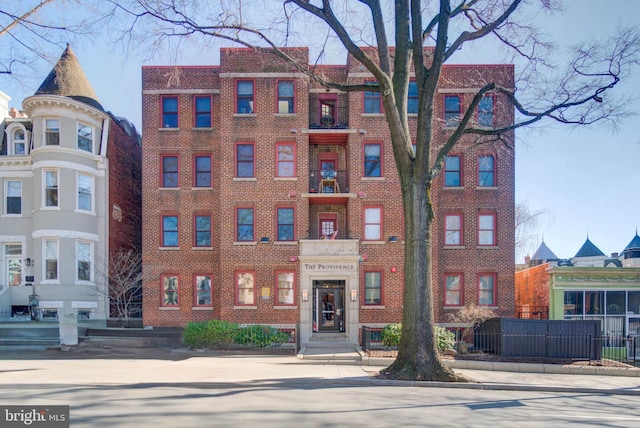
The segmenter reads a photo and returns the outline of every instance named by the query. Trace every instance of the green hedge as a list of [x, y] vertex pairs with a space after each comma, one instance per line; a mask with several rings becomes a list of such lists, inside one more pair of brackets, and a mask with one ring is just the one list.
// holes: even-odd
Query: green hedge
[[253, 325], [242, 327], [238, 324], [219, 320], [211, 320], [204, 322], [192, 322], [187, 325], [182, 334], [182, 341], [184, 345], [193, 348], [210, 348], [223, 347], [235, 344], [257, 347], [262, 347], [285, 343], [289, 341], [289, 335], [275, 328], [261, 325]]
[[[455, 341], [455, 334], [439, 326], [435, 326], [434, 331], [436, 338], [436, 345], [439, 352], [446, 352], [454, 349]], [[388, 325], [383, 328], [381, 336], [381, 340], [384, 346], [392, 347], [396, 347], [399, 345], [400, 341], [402, 327], [402, 323], [394, 323]]]

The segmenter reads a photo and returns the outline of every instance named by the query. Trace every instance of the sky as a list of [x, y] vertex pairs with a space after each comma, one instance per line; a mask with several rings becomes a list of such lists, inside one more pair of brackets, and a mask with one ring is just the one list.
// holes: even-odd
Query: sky
[[[515, 259], [520, 264], [526, 253], [532, 255], [542, 240], [560, 258], [572, 258], [588, 238], [606, 254], [622, 251], [635, 235], [640, 223], [640, 136], [635, 125], [640, 117], [636, 116], [621, 121], [615, 130], [600, 125], [578, 128], [547, 124], [534, 130], [516, 132], [516, 202], [526, 202], [532, 212], [541, 211], [529, 245]], [[72, 47], [103, 106], [116, 115], [126, 117], [141, 131], [141, 66], [170, 64], [166, 58], [143, 59], [124, 53], [121, 47], [113, 47], [108, 36], [98, 34], [90, 38], [74, 40]], [[616, 0], [570, 0], [565, 2], [565, 15], [537, 16], [537, 22], [559, 43], [573, 43], [584, 39], [612, 35], [620, 26], [637, 24], [640, 13], [640, 1]], [[33, 94], [50, 70], [52, 64], [42, 66], [42, 76], [32, 80], [25, 79], [19, 84], [0, 74], [0, 89], [12, 98], [9, 106], [21, 109], [21, 100]], [[457, 63], [500, 63], [504, 59], [492, 49], [463, 49], [454, 57]], [[176, 63], [184, 65], [218, 64], [217, 47], [210, 50], [186, 49]], [[636, 97], [628, 108], [640, 114], [640, 67], [633, 76], [620, 84], [617, 93]], [[346, 58], [334, 62], [344, 64]]]

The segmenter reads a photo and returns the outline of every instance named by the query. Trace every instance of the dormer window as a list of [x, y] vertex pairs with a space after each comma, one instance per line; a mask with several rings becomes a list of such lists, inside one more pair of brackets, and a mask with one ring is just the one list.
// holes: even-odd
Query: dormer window
[[13, 134], [13, 155], [24, 155], [25, 153], [26, 146], [25, 131], [21, 129], [16, 129]]
[[91, 153], [93, 152], [93, 129], [85, 124], [78, 123], [77, 128], [77, 145], [78, 149], [84, 150]]
[[45, 145], [59, 145], [60, 134], [59, 121], [58, 119], [45, 119]]

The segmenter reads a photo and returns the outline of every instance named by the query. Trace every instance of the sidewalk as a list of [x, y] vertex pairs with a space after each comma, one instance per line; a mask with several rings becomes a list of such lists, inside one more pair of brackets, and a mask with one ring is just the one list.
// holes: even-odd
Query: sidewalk
[[387, 385], [415, 387], [483, 389], [489, 390], [538, 391], [572, 393], [611, 394], [640, 396], [640, 377], [615, 375], [611, 376], [556, 373], [537, 373], [459, 368], [454, 369], [477, 382], [475, 383], [452, 383], [401, 381], [380, 379], [374, 376], [387, 364], [366, 365], [342, 364], [338, 361], [304, 360], [292, 355], [243, 355], [207, 351], [165, 350], [148, 355], [113, 355], [70, 356], [65, 359], [65, 353], [54, 354], [48, 350], [49, 358], [40, 353], [18, 352], [1, 354], [0, 384], [58, 383], [62, 384], [101, 385], [155, 383], [159, 381], [158, 374], [162, 373], [162, 384], [209, 383], [223, 382], [241, 384], [323, 381], [333, 384], [381, 386]]

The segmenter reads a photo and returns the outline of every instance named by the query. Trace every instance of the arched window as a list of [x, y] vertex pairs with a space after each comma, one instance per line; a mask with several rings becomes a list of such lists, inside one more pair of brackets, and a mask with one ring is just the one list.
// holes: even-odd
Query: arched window
[[13, 133], [12, 143], [13, 151], [12, 155], [22, 155], [26, 154], [26, 143], [25, 132], [22, 128], [17, 128]]

